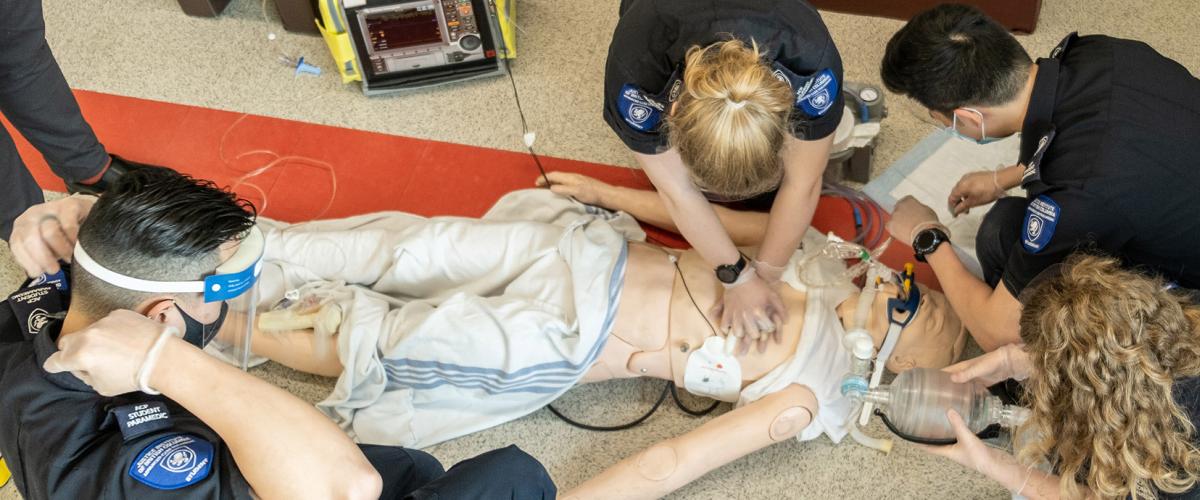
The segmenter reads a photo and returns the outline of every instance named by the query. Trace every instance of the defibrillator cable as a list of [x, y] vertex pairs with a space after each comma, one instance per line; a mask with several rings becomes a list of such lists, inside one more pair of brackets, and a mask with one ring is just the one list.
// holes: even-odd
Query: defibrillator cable
[[[522, 129], [522, 139], [529, 153], [533, 159], [548, 189], [551, 185], [546, 171], [533, 147], [536, 134], [530, 131], [526, 117], [520, 99], [518, 89], [509, 59], [505, 63], [515, 102], [520, 118]], [[506, 45], [503, 49], [507, 57], [508, 53]]]
[[673, 388], [673, 384], [669, 380], [661, 392], [658, 398], [650, 410], [635, 420], [628, 423], [614, 426], [598, 426], [586, 424], [576, 421], [564, 415], [552, 405], [546, 405], [550, 412], [565, 422], [572, 426], [586, 430], [600, 432], [609, 432], [625, 430], [632, 428], [642, 423], [654, 414], [659, 408], [665, 400], [668, 394], [669, 390]]
[[[613, 426], [598, 426], [581, 423], [568, 417], [563, 414], [551, 404], [546, 405], [550, 412], [568, 424], [581, 429], [600, 432], [608, 432], [624, 430], [634, 427], [645, 421], [657, 411], [669, 393], [677, 407], [686, 414], [696, 417], [702, 417], [711, 413], [720, 405], [722, 401], [715, 401], [705, 409], [699, 410], [693, 410], [687, 407], [681, 400], [674, 382], [669, 380], [665, 384], [664, 388], [658, 399], [648, 412], [631, 422]], [[699, 315], [703, 319], [715, 336], [717, 331], [698, 304], [687, 283], [676, 256], [663, 248], [664, 244], [648, 234], [646, 239], [659, 246], [654, 247], [666, 254], [674, 266], [681, 283], [690, 301]]]

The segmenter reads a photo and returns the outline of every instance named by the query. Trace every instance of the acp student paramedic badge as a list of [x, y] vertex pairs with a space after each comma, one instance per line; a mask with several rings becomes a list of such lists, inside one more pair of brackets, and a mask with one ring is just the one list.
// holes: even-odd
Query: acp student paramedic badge
[[1043, 250], [1050, 241], [1053, 235], [1058, 221], [1061, 215], [1061, 210], [1058, 204], [1047, 196], [1041, 195], [1031, 201], [1027, 208], [1022, 238], [1022, 243], [1025, 250], [1031, 253], [1037, 253]]
[[642, 132], [651, 132], [656, 130], [661, 120], [661, 116], [664, 106], [652, 99], [646, 97], [643, 91], [632, 84], [626, 84], [622, 89], [618, 99], [618, 109], [625, 122], [635, 129]]
[[194, 484], [204, 479], [210, 474], [212, 467], [213, 447], [210, 442], [190, 434], [172, 434], [154, 441], [144, 448], [137, 456], [127, 473], [136, 480], [158, 490], [175, 490]]

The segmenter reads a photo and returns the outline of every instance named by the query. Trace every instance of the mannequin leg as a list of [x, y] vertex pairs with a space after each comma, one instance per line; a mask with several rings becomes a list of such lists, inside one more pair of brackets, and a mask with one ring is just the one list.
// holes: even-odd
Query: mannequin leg
[[589, 480], [565, 493], [562, 498], [572, 500], [621, 498], [625, 499], [646, 498], [659, 498], [711, 471], [750, 453], [798, 434], [810, 423], [818, 408], [815, 396], [806, 386], [792, 385], [785, 389], [718, 417], [684, 435], [658, 443], [635, 455], [625, 459]]

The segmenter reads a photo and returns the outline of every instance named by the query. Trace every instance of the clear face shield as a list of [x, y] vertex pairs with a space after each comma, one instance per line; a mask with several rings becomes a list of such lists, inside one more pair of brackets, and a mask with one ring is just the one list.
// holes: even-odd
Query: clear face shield
[[179, 294], [195, 294], [202, 297], [198, 300], [179, 300], [175, 306], [184, 323], [184, 339], [202, 349], [214, 340], [230, 346], [225, 352], [233, 358], [233, 362], [244, 370], [248, 368], [256, 309], [259, 299], [258, 279], [262, 269], [265, 239], [260, 229], [256, 225], [240, 240], [234, 253], [217, 267], [214, 272], [197, 281], [152, 281], [127, 276], [108, 269], [90, 257], [80, 244], [76, 243], [73, 262], [95, 277], [111, 285], [129, 290], [148, 293]]

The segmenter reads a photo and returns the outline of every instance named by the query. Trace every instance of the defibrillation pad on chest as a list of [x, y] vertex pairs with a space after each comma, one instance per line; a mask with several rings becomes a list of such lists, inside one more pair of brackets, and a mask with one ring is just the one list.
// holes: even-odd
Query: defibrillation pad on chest
[[725, 354], [724, 346], [727, 341], [736, 342], [736, 338], [728, 339], [716, 336], [710, 336], [705, 341], [702, 347], [692, 352], [688, 358], [684, 374], [684, 388], [690, 393], [728, 402], [737, 402], [741, 393], [742, 372], [739, 361], [733, 356]]
[[139, 482], [160, 490], [173, 490], [183, 488], [199, 482], [211, 473], [214, 448], [211, 442], [190, 434], [172, 434], [154, 441], [145, 447], [137, 456], [127, 473]]

